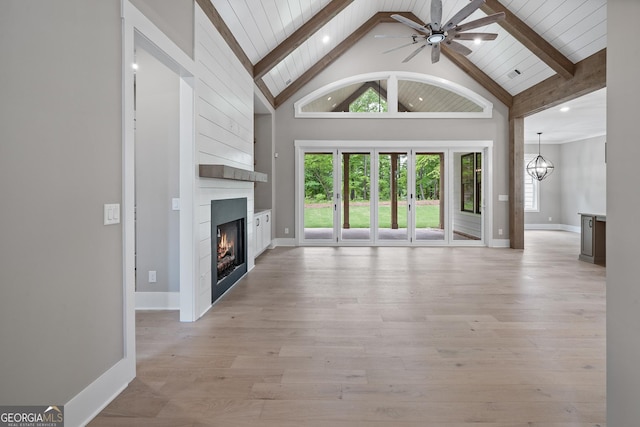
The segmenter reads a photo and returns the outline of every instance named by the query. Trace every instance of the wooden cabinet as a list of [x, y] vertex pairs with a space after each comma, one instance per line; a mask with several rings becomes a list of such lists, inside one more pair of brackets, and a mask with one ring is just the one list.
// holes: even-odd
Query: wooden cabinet
[[255, 244], [254, 251], [255, 257], [259, 256], [261, 253], [271, 245], [271, 210], [265, 210], [263, 211], [259, 211], [254, 214], [254, 221], [255, 229], [254, 240]]
[[579, 257], [580, 260], [602, 265], [606, 265], [606, 216], [586, 213], [580, 213], [581, 217], [581, 251]]

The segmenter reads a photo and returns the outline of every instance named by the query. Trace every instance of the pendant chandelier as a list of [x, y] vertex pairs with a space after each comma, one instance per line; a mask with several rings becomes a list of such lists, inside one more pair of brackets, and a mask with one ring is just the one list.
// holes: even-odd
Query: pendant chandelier
[[549, 175], [554, 171], [554, 167], [552, 162], [543, 158], [540, 152], [540, 137], [543, 132], [538, 132], [539, 144], [539, 154], [532, 160], [527, 164], [526, 169], [528, 174], [533, 178], [539, 181], [541, 181]]

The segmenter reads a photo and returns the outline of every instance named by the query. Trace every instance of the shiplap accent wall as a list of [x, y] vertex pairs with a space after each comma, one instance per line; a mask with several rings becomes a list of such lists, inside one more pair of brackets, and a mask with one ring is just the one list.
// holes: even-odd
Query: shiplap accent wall
[[[196, 159], [199, 164], [223, 164], [253, 171], [253, 80], [238, 60], [199, 6], [196, 5], [195, 18], [195, 44], [194, 55], [196, 63]], [[197, 309], [199, 316], [211, 306], [211, 221], [210, 206], [211, 200], [246, 197], [248, 209], [247, 217], [248, 239], [248, 269], [254, 268], [253, 231], [254, 191], [253, 183], [209, 178], [199, 178], [197, 193], [198, 208], [196, 214], [198, 226], [198, 247], [199, 265], [198, 270]]]

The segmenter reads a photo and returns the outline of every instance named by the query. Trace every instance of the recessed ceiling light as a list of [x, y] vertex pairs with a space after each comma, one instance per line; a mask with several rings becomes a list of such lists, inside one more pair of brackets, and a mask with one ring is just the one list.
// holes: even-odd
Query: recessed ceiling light
[[332, 98], [330, 95], [327, 99], [327, 101], [330, 101]]
[[423, 101], [423, 98], [421, 97], [417, 98], [420, 100], [418, 101]]
[[138, 69], [138, 65], [137, 63], [133, 63], [132, 66], [133, 69], [136, 70]]
[[329, 43], [330, 39], [331, 38], [327, 35], [325, 35], [322, 40], [323, 43], [325, 44]]
[[478, 45], [481, 44], [481, 40], [480, 38], [476, 38], [475, 40], [474, 38], [474, 44]]
[[571, 107], [565, 106], [559, 109], [561, 110], [559, 111], [563, 112], [567, 112], [571, 109], [569, 108]]

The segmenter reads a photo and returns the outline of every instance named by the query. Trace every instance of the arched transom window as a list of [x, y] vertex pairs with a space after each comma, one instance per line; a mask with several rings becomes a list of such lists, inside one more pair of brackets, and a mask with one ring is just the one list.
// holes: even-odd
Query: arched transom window
[[311, 93], [295, 103], [295, 116], [323, 118], [330, 117], [394, 118], [488, 118], [492, 116], [493, 104], [478, 94], [464, 87], [444, 79], [424, 74], [401, 72], [388, 72], [355, 76], [329, 84]]

